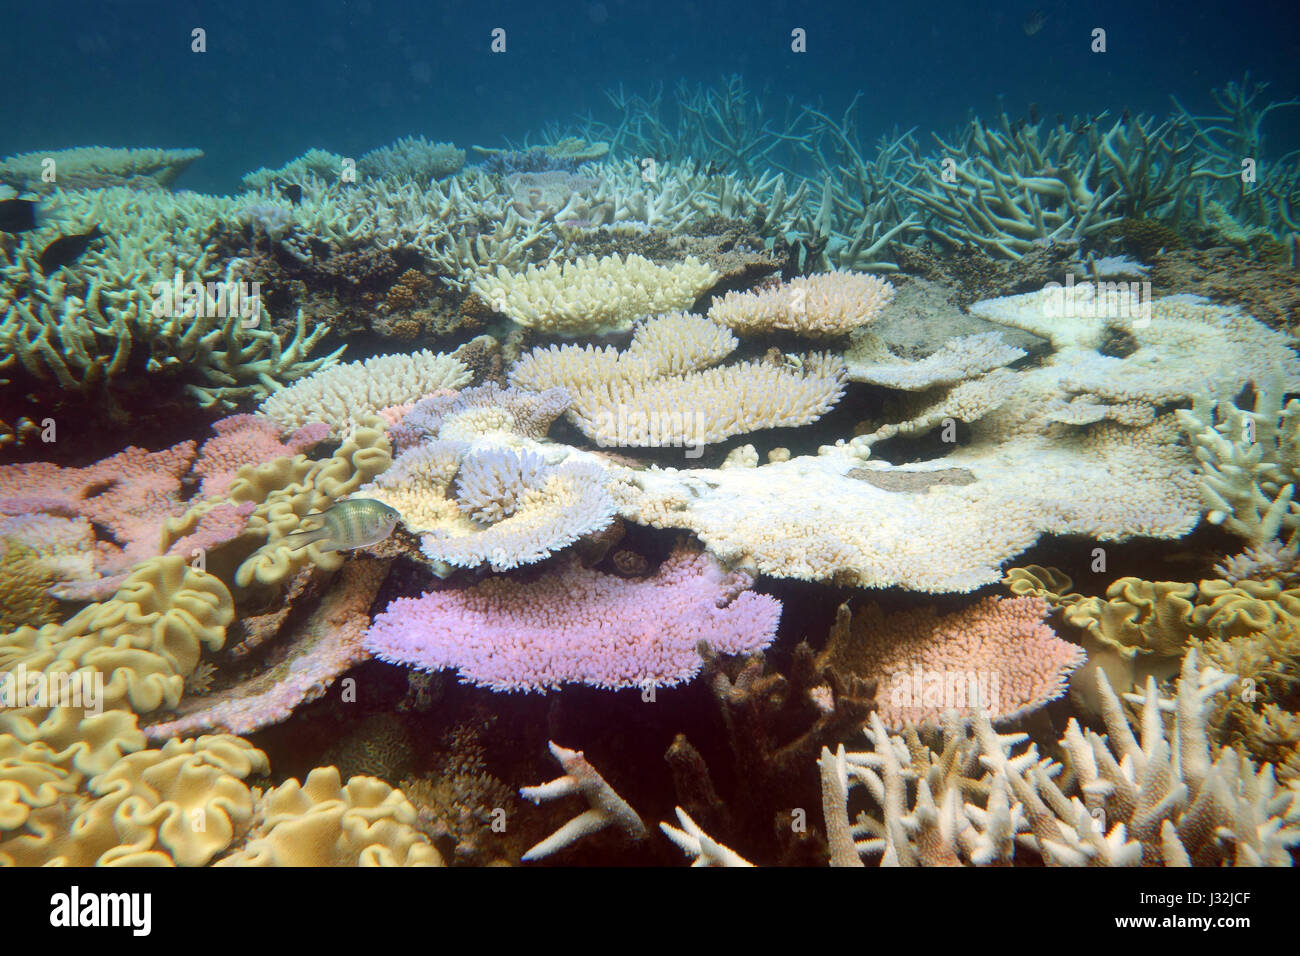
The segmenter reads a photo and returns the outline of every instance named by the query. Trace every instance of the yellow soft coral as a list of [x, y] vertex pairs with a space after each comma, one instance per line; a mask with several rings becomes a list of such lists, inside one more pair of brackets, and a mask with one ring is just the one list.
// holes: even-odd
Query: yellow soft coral
[[357, 776], [342, 785], [337, 767], [324, 767], [313, 770], [302, 785], [295, 778], [268, 792], [263, 800], [262, 835], [249, 840], [241, 850], [217, 862], [217, 866], [441, 866], [441, 855], [415, 827], [416, 811], [402, 793], [377, 778]]

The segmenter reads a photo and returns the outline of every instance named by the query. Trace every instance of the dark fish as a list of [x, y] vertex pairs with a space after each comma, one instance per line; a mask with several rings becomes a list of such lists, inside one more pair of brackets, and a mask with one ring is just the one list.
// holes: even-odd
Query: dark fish
[[1126, 108], [1123, 112], [1121, 118], [1121, 122], [1126, 125], [1127, 125], [1130, 119], [1130, 111]]
[[19, 233], [35, 229], [39, 224], [39, 207], [36, 201], [15, 198], [0, 200], [0, 231], [11, 233]]
[[1028, 118], [1030, 123], [1036, 125], [1039, 123], [1038, 103], [1032, 102], [1027, 106]]
[[351, 550], [380, 542], [387, 538], [401, 518], [400, 513], [384, 503], [371, 499], [349, 499], [335, 504], [324, 512], [306, 516], [306, 519], [320, 519], [320, 527], [292, 533], [285, 537], [291, 550], [296, 550], [317, 541], [322, 542], [321, 550]]
[[1047, 18], [1045, 13], [1040, 9], [1035, 9], [1026, 18], [1022, 25], [1022, 28], [1026, 36], [1032, 36], [1041, 30], [1045, 23]]
[[287, 198], [289, 198], [294, 205], [298, 205], [301, 201], [302, 195], [302, 187], [298, 184], [288, 184], [280, 187], [281, 194]]
[[60, 268], [75, 263], [86, 250], [91, 242], [104, 236], [96, 225], [87, 233], [60, 237], [48, 244], [40, 255], [38, 261], [43, 274], [48, 275]]

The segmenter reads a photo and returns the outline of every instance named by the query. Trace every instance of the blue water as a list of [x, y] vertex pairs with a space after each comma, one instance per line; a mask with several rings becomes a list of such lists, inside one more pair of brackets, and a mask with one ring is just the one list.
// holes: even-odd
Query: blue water
[[[895, 126], [944, 131], [974, 112], [988, 116], [1002, 104], [1015, 117], [1034, 103], [1042, 117], [1109, 110], [1166, 114], [1172, 92], [1194, 111], [1211, 107], [1207, 92], [1250, 71], [1278, 100], [1299, 94], [1300, 5], [1293, 0], [1257, 0], [1248, 4], [1117, 0], [1071, 4], [1060, 0], [802, 3], [774, 0], [545, 2], [389, 3], [378, 0], [268, 3], [262, 0], [207, 3], [70, 0], [50, 4], [6, 3], [0, 42], [0, 155], [78, 145], [200, 147], [208, 154], [179, 184], [203, 191], [234, 189], [241, 173], [260, 166], [278, 166], [314, 146], [353, 156], [409, 133], [466, 145], [499, 145], [607, 105], [602, 91], [618, 83], [640, 93], [681, 79], [714, 83], [724, 74], [741, 73], [750, 87], [839, 110], [861, 89], [860, 124], [867, 141]], [[1297, 117], [1275, 132], [1278, 147], [1295, 145]], [[790, 52], [790, 33], [797, 26], [807, 31], [807, 53]], [[1107, 53], [1089, 52], [1092, 28], [1107, 29]], [[490, 53], [491, 30], [506, 29], [506, 53]], [[1035, 9], [1043, 14], [1042, 28], [1030, 37], [1022, 26]], [[194, 28], [206, 30], [207, 53], [190, 52]]]

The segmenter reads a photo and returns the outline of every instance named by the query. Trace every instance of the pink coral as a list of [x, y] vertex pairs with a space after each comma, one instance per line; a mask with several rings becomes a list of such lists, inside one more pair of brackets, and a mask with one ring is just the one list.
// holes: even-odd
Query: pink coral
[[706, 554], [678, 547], [652, 578], [632, 581], [586, 569], [573, 559], [559, 564], [542, 577], [526, 582], [516, 577], [494, 577], [468, 588], [436, 591], [416, 599], [399, 598], [377, 617], [367, 636], [366, 647], [379, 658], [425, 670], [459, 669], [461, 680], [500, 691], [539, 691], [574, 682], [610, 689], [676, 684], [693, 678], [702, 663], [695, 647], [703, 640], [723, 654], [749, 653], [768, 646], [775, 635], [782, 605], [773, 597], [747, 592], [726, 603], [736, 576], [722, 570]]
[[283, 443], [280, 439], [281, 428], [267, 416], [251, 414], [238, 414], [221, 419], [211, 425], [216, 435], [203, 443], [193, 472], [202, 478], [200, 493], [206, 497], [224, 495], [242, 466], [262, 463], [280, 457], [290, 457], [305, 452], [329, 436], [331, 426], [321, 423], [307, 424], [292, 433]]
[[260, 665], [257, 671], [242, 681], [200, 697], [183, 699], [172, 719], [143, 728], [148, 738], [155, 741], [213, 731], [246, 734], [287, 719], [298, 705], [320, 698], [339, 675], [369, 658], [362, 644], [369, 620], [369, 609], [388, 571], [389, 561], [353, 560], [344, 565], [338, 581], [309, 618], [296, 625]]
[[931, 606], [888, 615], [872, 604], [854, 614], [850, 625], [843, 610], [824, 655], [831, 666], [877, 682], [876, 708], [887, 727], [896, 731], [908, 723], [937, 723], [944, 709], [970, 710], [974, 690], [994, 721], [1007, 721], [1038, 708], [1063, 694], [1069, 673], [1085, 661], [1081, 647], [1058, 638], [1044, 620], [1051, 608], [1043, 598], [1028, 596], [1009, 599], [986, 598], [963, 610], [940, 617]]
[[64, 467], [45, 462], [0, 466], [0, 510], [11, 514], [39, 512], [84, 517], [94, 524], [102, 539], [97, 542], [97, 570], [108, 573], [119, 571], [157, 553], [164, 519], [182, 512], [186, 508], [180, 499], [181, 479], [188, 471], [195, 455], [195, 442], [186, 441], [154, 453], [134, 446], [86, 467]]

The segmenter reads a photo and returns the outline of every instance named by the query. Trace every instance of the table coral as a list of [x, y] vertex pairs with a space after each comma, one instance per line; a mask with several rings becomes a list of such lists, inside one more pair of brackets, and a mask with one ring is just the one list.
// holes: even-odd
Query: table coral
[[941, 616], [930, 606], [886, 616], [874, 603], [852, 615], [843, 605], [819, 662], [832, 670], [877, 683], [875, 711], [885, 726], [895, 731], [907, 724], [938, 724], [941, 713], [953, 708], [964, 715], [983, 707], [995, 723], [1008, 722], [1036, 710], [1064, 694], [1069, 674], [1084, 662], [1083, 648], [1060, 639], [1044, 621], [1050, 607], [1044, 599], [1029, 596], [1008, 599], [986, 598], [961, 611]]
[[376, 617], [365, 643], [376, 657], [425, 670], [458, 669], [462, 681], [501, 691], [540, 691], [575, 682], [609, 689], [673, 685], [691, 679], [702, 665], [695, 646], [703, 639], [721, 653], [742, 653], [766, 646], [774, 638], [781, 604], [769, 596], [745, 592], [726, 602], [736, 589], [736, 576], [723, 571], [709, 556], [679, 547], [651, 578], [631, 581], [594, 571], [568, 559], [537, 579], [491, 578], [467, 588], [433, 591], [419, 598], [398, 598]]
[[521, 274], [499, 267], [495, 275], [478, 280], [473, 288], [483, 298], [518, 323], [546, 333], [566, 335], [591, 334], [628, 330], [636, 320], [655, 314], [688, 308], [717, 280], [718, 274], [691, 257], [671, 267], [659, 266], [636, 254], [622, 258], [611, 256], [598, 260], [593, 257], [538, 268], [531, 266]]
[[768, 334], [780, 330], [815, 337], [832, 337], [846, 334], [870, 323], [888, 306], [894, 295], [894, 287], [887, 281], [871, 275], [837, 271], [795, 278], [776, 287], [755, 292], [730, 292], [713, 302], [707, 316], [742, 335]]
[[522, 358], [510, 372], [510, 383], [535, 390], [564, 387], [571, 396], [567, 417], [601, 447], [685, 447], [689, 448], [720, 442], [731, 436], [765, 428], [798, 426], [815, 421], [832, 408], [844, 393], [843, 361], [829, 353], [816, 353], [775, 364], [759, 361], [709, 368], [736, 348], [737, 340], [723, 327], [693, 315], [677, 313], [656, 317], [638, 325], [627, 350], [571, 346], [538, 348]]
[[362, 419], [387, 407], [415, 401], [432, 392], [447, 388], [458, 388], [468, 383], [470, 378], [467, 368], [451, 353], [433, 353], [426, 349], [409, 355], [391, 354], [328, 368], [271, 395], [259, 406], [259, 413], [268, 417], [286, 430], [322, 421], [330, 426], [330, 437], [343, 438], [359, 425]]
[[537, 451], [490, 447], [473, 450], [459, 442], [435, 441], [405, 451], [387, 471], [357, 493], [398, 509], [406, 529], [421, 536], [421, 552], [437, 566], [472, 567], [487, 563], [497, 572], [541, 561], [585, 536], [599, 532], [614, 522], [614, 505], [606, 490], [604, 470], [587, 461], [568, 461], [550, 465]]

